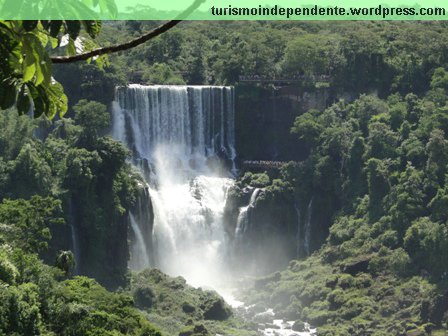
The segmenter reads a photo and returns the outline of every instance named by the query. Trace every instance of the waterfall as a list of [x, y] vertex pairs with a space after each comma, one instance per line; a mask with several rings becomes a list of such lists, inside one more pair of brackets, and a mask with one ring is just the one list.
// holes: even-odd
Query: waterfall
[[78, 241], [74, 225], [70, 223], [70, 228], [71, 238], [73, 253], [75, 261], [75, 265], [74, 274], [75, 275], [79, 274], [79, 250]]
[[140, 181], [138, 184], [138, 191], [136, 205], [130, 210], [129, 217], [130, 239], [131, 237], [129, 267], [134, 270], [140, 270], [149, 267], [153, 264], [153, 251], [152, 236], [154, 217], [153, 203], [151, 199], [149, 185], [144, 181]]
[[236, 155], [234, 145], [235, 130], [234, 125], [234, 89], [230, 87], [196, 86], [145, 86], [133, 84], [126, 87], [121, 87], [116, 89], [116, 99], [113, 105], [113, 122], [112, 133], [115, 138], [125, 143], [133, 150], [135, 158], [148, 160], [153, 163], [158, 149], [175, 146], [176, 160], [180, 160], [187, 167], [185, 160], [195, 159], [196, 164], [204, 164], [203, 160], [210, 156], [221, 155], [232, 161]]
[[298, 206], [296, 202], [294, 205], [296, 211], [297, 217], [297, 225], [296, 244], [297, 244], [296, 249], [296, 257], [299, 258], [300, 256], [300, 249], [302, 241], [301, 242], [301, 237], [300, 233], [301, 229], [301, 215], [299, 206]]
[[[148, 209], [153, 216], [153, 225], [138, 222], [143, 219], [131, 218], [131, 225], [135, 238], [132, 243], [133, 254], [145, 254], [148, 259], [141, 258], [142, 262], [136, 264], [137, 257], [131, 258], [130, 266], [138, 269], [148, 263], [171, 275], [185, 277], [190, 284], [197, 286], [217, 286], [226, 281], [223, 276], [225, 272], [226, 237], [223, 225], [223, 216], [226, 194], [233, 181], [229, 176], [228, 169], [234, 169], [233, 161], [236, 156], [234, 145], [234, 93], [232, 87], [194, 86], [152, 86], [131, 85], [117, 88], [112, 113], [113, 124], [112, 131], [113, 137], [125, 143], [133, 154], [133, 162], [137, 164], [144, 170], [150, 198]], [[138, 229], [144, 227], [151, 227], [152, 231], [146, 234], [142, 233], [140, 239]], [[144, 248], [149, 234], [151, 239], [152, 249]]]
[[250, 209], [253, 209], [254, 207], [255, 202], [261, 190], [262, 189], [256, 188], [252, 191], [252, 192], [249, 203], [248, 205], [240, 208], [235, 231], [235, 237], [240, 237], [245, 233], [248, 228], [249, 220], [249, 213]]
[[150, 266], [148, 251], [142, 232], [133, 214], [130, 212], [129, 217], [131, 228], [135, 238], [135, 243], [132, 245], [131, 250], [130, 267], [133, 269], [142, 269]]
[[312, 197], [308, 205], [307, 212], [307, 219], [305, 223], [305, 230], [304, 245], [305, 251], [308, 256], [310, 255], [310, 246], [311, 230], [312, 210], [313, 199]]
[[68, 212], [69, 220], [68, 219], [69, 224], [71, 240], [72, 250], [74, 256], [75, 262], [74, 275], [78, 275], [79, 273], [80, 257], [80, 251], [78, 237], [75, 225], [75, 213], [73, 209], [73, 201], [71, 198], [69, 202]]

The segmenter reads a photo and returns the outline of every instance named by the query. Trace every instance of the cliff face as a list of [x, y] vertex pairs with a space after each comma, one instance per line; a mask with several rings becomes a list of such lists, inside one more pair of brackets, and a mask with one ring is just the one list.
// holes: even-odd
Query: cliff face
[[[277, 188], [271, 185], [261, 191], [255, 203], [249, 209], [247, 216], [248, 225], [243, 238], [247, 251], [240, 252], [240, 258], [265, 259], [270, 260], [269, 265], [278, 265], [298, 256], [306, 256], [320, 247], [327, 237], [330, 223], [338, 206], [331, 195], [313, 185], [311, 180], [308, 184], [292, 185], [287, 188]], [[306, 88], [297, 86], [267, 87], [252, 85], [241, 85], [236, 87], [236, 144], [239, 161], [251, 160], [303, 161], [309, 154], [308, 147], [289, 132], [296, 117], [311, 109], [323, 110], [338, 98], [353, 99], [349, 93], [339, 96], [329, 88]], [[250, 197], [256, 187], [242, 177], [242, 182], [229, 192], [225, 215], [227, 228], [231, 235], [235, 233], [238, 223], [238, 215], [244, 207], [248, 206]], [[281, 177], [276, 169], [267, 172], [272, 180]], [[306, 167], [296, 168], [305, 171]]]
[[323, 109], [334, 100], [334, 94], [328, 89], [306, 89], [296, 86], [274, 87], [266, 87], [242, 84], [236, 87], [236, 118], [235, 122], [236, 134], [236, 144], [238, 156], [241, 160], [303, 160], [307, 154], [306, 148], [297, 147], [297, 138], [289, 133], [296, 117], [310, 109]]
[[126, 279], [127, 265], [129, 257], [128, 236], [128, 216], [104, 211], [108, 208], [99, 207], [94, 209], [95, 206], [87, 206], [81, 202], [79, 198], [75, 198], [73, 202], [74, 220], [73, 224], [77, 233], [76, 238], [79, 252], [77, 269], [79, 274], [86, 275], [94, 278], [107, 288], [113, 289], [126, 284]]
[[302, 190], [297, 190], [289, 184], [282, 184], [274, 180], [272, 184], [262, 188], [257, 188], [246, 182], [243, 178], [228, 192], [224, 213], [224, 222], [227, 232], [233, 243], [232, 247], [233, 263], [245, 272], [256, 274], [264, 274], [282, 269], [292, 259], [309, 255], [321, 247], [328, 235], [329, 226], [337, 207], [330, 198], [318, 192], [307, 191], [304, 185]]
[[[249, 182], [249, 186], [244, 186], [246, 182], [243, 177], [232, 187], [228, 194], [224, 214], [224, 222], [228, 233], [232, 240], [232, 257], [230, 261], [241, 273], [256, 274], [266, 274], [284, 268], [288, 261], [297, 257], [298, 247], [303, 245], [303, 237], [299, 236], [300, 227], [299, 214], [296, 208], [292, 188], [285, 186], [271, 185], [264, 187], [254, 187], [254, 181]], [[264, 174], [255, 174], [254, 177]]]

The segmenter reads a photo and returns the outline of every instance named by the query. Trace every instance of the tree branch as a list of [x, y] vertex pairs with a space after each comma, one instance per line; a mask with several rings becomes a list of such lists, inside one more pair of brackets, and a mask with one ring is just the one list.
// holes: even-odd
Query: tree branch
[[126, 50], [133, 48], [150, 40], [158, 36], [172, 28], [178, 24], [200, 6], [201, 3], [206, 0], [195, 0], [189, 7], [174, 20], [165, 23], [154, 29], [146, 34], [127, 42], [106, 47], [95, 49], [88, 52], [83, 53], [71, 56], [57, 56], [51, 57], [52, 63], [69, 63], [88, 59], [92, 57], [113, 53]]

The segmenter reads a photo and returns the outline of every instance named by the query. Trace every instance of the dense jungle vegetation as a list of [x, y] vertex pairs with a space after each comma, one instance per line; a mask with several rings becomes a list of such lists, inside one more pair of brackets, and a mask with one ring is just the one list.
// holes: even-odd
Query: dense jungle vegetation
[[[324, 245], [314, 244], [313, 255], [292, 261], [287, 270], [256, 280], [253, 287], [240, 294], [257, 308], [274, 307], [278, 317], [310, 322], [318, 327], [319, 335], [447, 335], [448, 325], [448, 26], [442, 22], [186, 22], [153, 41], [123, 53], [112, 55], [99, 68], [97, 62], [53, 65], [52, 73], [61, 86], [41, 75], [50, 69], [25, 71], [17, 98], [18, 109], [26, 113], [28, 94], [47, 117], [64, 111], [63, 88], [70, 104], [67, 117], [51, 121], [19, 115], [14, 108], [0, 112], [0, 335], [208, 335], [215, 331], [230, 335], [252, 335], [245, 323], [231, 316], [229, 309], [215, 293], [191, 289], [180, 279], [171, 279], [153, 270], [131, 275], [127, 269], [128, 252], [124, 220], [138, 193], [139, 178], [126, 161], [129, 155], [126, 148], [106, 135], [111, 122], [106, 106], [112, 101], [115, 86], [131, 82], [154, 84], [237, 84], [241, 75], [277, 76], [306, 75], [310, 80], [300, 84], [311, 91], [323, 86], [336, 97], [323, 111], [313, 109], [297, 116], [290, 130], [298, 144], [292, 150], [307, 158], [301, 163], [290, 163], [277, 172], [246, 175], [237, 180], [235, 193], [249, 185], [266, 189], [258, 203], [294, 198], [307, 205], [311, 197], [332, 222], [322, 230]], [[101, 28], [91, 26], [87, 33], [102, 45], [128, 40], [155, 26], [154, 22], [104, 22]], [[78, 261], [69, 243], [74, 215], [81, 228]], [[0, 107], [11, 105], [11, 86], [2, 78]], [[38, 86], [47, 80], [50, 101], [42, 100]], [[3, 57], [0, 58], [0, 74], [3, 78], [12, 70]], [[9, 52], [4, 31], [0, 29], [2, 49], [0, 53]], [[319, 75], [330, 75], [330, 83], [311, 79]], [[38, 55], [24, 63], [31, 69]], [[338, 100], [347, 93], [356, 100]], [[218, 315], [210, 314], [210, 306], [217, 307]], [[24, 43], [38, 44], [34, 38]], [[55, 36], [65, 29], [60, 25]], [[84, 276], [73, 276], [75, 270]]]
[[[73, 87], [78, 96], [92, 94], [90, 87], [94, 86], [107, 91], [107, 83], [123, 83], [128, 82], [154, 84], [202, 84], [233, 85], [238, 83], [240, 75], [256, 75], [270, 77], [301, 75], [328, 75], [332, 77], [332, 87], [339, 92], [350, 92], [354, 94], [374, 92], [384, 98], [393, 93], [422, 95], [428, 90], [434, 69], [447, 65], [447, 28], [445, 22], [326, 22], [215, 22], [211, 25], [206, 22], [188, 22], [162, 35], [156, 40], [124, 53], [117, 54], [110, 57], [111, 66], [102, 71], [94, 69], [93, 65], [82, 64], [80, 72], [78, 65], [61, 65], [56, 69], [72, 75], [68, 78], [58, 78], [66, 86]], [[129, 21], [106, 23], [97, 39], [101, 45], [116, 43], [139, 35], [157, 24], [152, 22]], [[75, 85], [81, 80], [83, 86]]]
[[[333, 221], [324, 245], [305, 261], [292, 261], [286, 271], [258, 281], [256, 286], [245, 295], [248, 301], [277, 307], [280, 316], [307, 321], [319, 326], [319, 335], [422, 335], [426, 334], [445, 335], [447, 328], [448, 300], [448, 230], [446, 214], [447, 132], [446, 116], [447, 88], [447, 72], [439, 67], [434, 73], [430, 89], [425, 96], [419, 97], [412, 93], [405, 96], [394, 94], [383, 100], [373, 96], [364, 95], [351, 103], [338, 102], [324, 111], [313, 110], [297, 117], [291, 131], [305, 141], [309, 150], [309, 157], [301, 164], [291, 163], [282, 168], [280, 175], [270, 179], [268, 175], [247, 173], [240, 181], [256, 187], [265, 186], [266, 192], [256, 201], [268, 204], [274, 199], [294, 198], [305, 200], [314, 195], [314, 201], [325, 205], [316, 208], [322, 212], [332, 211]], [[439, 333], [432, 331], [442, 329]]]

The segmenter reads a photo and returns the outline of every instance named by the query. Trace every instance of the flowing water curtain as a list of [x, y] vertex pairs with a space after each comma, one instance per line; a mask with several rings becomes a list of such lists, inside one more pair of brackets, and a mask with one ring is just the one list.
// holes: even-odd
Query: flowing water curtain
[[[219, 177], [213, 166], [208, 165], [209, 159], [217, 156], [232, 160], [236, 157], [234, 146], [234, 93], [232, 87], [194, 86], [151, 86], [131, 85], [127, 87], [117, 88], [115, 101], [113, 105], [113, 136], [127, 145], [133, 152], [134, 161], [145, 160], [154, 170], [152, 185], [149, 190], [153, 213], [152, 248], [153, 265], [171, 274], [185, 276], [190, 283], [198, 285], [215, 285], [223, 278], [226, 250], [228, 244], [223, 225], [223, 214], [227, 191], [234, 181], [226, 177]], [[134, 237], [131, 249], [135, 256], [131, 261], [130, 266], [137, 269], [151, 261], [137, 255], [148, 250], [148, 241], [143, 232], [148, 232], [148, 218], [140, 223], [139, 216], [134, 216], [131, 220], [131, 228]]]
[[180, 146], [184, 155], [189, 156], [193, 154], [201, 155], [208, 157], [219, 154], [233, 161], [236, 155], [235, 151], [234, 108], [234, 90], [230, 87], [196, 86], [152, 86], [132, 85], [117, 89], [113, 115], [114, 119], [113, 133], [114, 137], [124, 142], [134, 151], [134, 155], [153, 161], [156, 146], [171, 144]]

